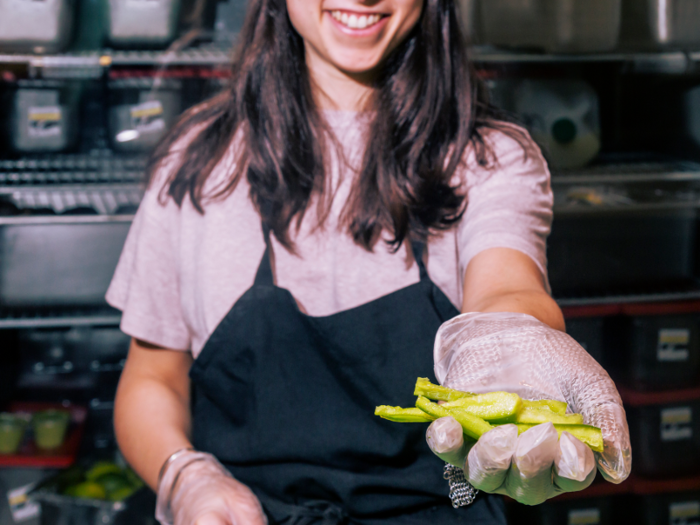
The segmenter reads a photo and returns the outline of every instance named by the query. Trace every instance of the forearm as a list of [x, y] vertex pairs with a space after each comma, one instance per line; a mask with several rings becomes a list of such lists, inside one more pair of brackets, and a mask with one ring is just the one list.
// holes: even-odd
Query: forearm
[[518, 290], [484, 297], [477, 301], [465, 301], [463, 312], [505, 312], [522, 313], [530, 315], [553, 328], [565, 332], [565, 322], [560, 308], [550, 295], [543, 291], [533, 290]]
[[563, 316], [559, 307], [546, 291], [544, 277], [540, 269], [529, 256], [516, 250], [504, 248], [493, 248], [480, 253], [474, 257], [468, 266], [465, 274], [462, 313], [475, 312], [491, 313], [496, 312], [507, 312], [528, 314], [555, 329], [563, 331], [565, 327]]
[[176, 450], [191, 446], [189, 438], [190, 424], [188, 385], [185, 367], [180, 365], [174, 381], [167, 381], [144, 365], [143, 353], [149, 351], [139, 347], [138, 343], [134, 342], [118, 388], [115, 404], [114, 422], [117, 440], [121, 451], [128, 462], [152, 489], [156, 490], [159, 470], [167, 458]]

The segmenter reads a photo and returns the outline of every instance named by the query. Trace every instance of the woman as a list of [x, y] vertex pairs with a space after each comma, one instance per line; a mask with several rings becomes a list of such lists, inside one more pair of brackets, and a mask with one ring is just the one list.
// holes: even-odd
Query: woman
[[[563, 334], [562, 314], [547, 292], [544, 246], [551, 222], [551, 194], [545, 162], [524, 131], [493, 119], [469, 67], [453, 0], [251, 0], [235, 63], [231, 89], [188, 112], [155, 154], [148, 191], [137, 214], [107, 299], [123, 312], [122, 329], [134, 338], [114, 407], [116, 434], [125, 457], [158, 494], [158, 518], [164, 523], [192, 524], [333, 523], [505, 523], [500, 498], [482, 493], [468, 509], [452, 509], [439, 460], [432, 456], [418, 425], [395, 425], [372, 416], [375, 404], [412, 404], [412, 382], [435, 369], [442, 383], [482, 391], [496, 385], [531, 395], [564, 398], [593, 422], [605, 421], [606, 453], [598, 458], [601, 470], [617, 482], [629, 473], [626, 425], [617, 394], [606, 374]], [[577, 490], [590, 483], [586, 454], [575, 441], [568, 455], [555, 439], [547, 454], [533, 446], [518, 453], [537, 475], [529, 476], [524, 463], [496, 464], [503, 445], [473, 447], [467, 475], [479, 487], [535, 504], [563, 490]], [[443, 421], [431, 429], [435, 452], [462, 450], [461, 431], [454, 440]], [[509, 341], [508, 334], [526, 334], [528, 343], [513, 355], [473, 342]], [[583, 467], [566, 475], [554, 456]], [[498, 370], [516, 363], [519, 371], [502, 376]]]

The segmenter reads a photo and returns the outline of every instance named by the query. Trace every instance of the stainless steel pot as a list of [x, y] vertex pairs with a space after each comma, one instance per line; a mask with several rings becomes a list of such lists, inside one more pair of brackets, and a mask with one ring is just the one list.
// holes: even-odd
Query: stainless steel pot
[[483, 35], [482, 43], [508, 47], [537, 49], [549, 52], [570, 52], [577, 53], [610, 51], [616, 47], [619, 35], [621, 10], [621, 0], [486, 0], [480, 3]]
[[63, 50], [70, 40], [73, 23], [74, 0], [0, 0], [0, 51], [23, 52], [55, 52]]
[[696, 0], [623, 0], [622, 19], [622, 45], [628, 48], [645, 49], [700, 49], [700, 1]]
[[108, 0], [107, 19], [107, 35], [111, 44], [119, 46], [165, 46], [175, 38], [179, 13], [181, 4], [180, 0]]

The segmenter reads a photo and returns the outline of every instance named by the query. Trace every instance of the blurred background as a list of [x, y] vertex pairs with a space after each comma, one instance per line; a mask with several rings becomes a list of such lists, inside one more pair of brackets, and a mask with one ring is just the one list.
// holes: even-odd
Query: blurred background
[[[119, 314], [107, 306], [103, 298], [143, 191], [142, 178], [148, 154], [181, 112], [227, 86], [230, 49], [240, 27], [247, 0], [0, 0], [0, 411], [0, 524], [96, 525], [153, 523], [154, 499], [118, 456], [111, 424], [114, 393], [130, 340], [118, 330]], [[498, 107], [530, 130], [551, 163], [556, 215], [548, 249], [550, 279], [555, 297], [564, 310], [569, 331], [608, 370], [620, 388], [628, 413], [634, 453], [633, 478], [618, 486], [597, 481], [591, 488], [532, 509], [508, 502], [512, 523], [587, 525], [621, 523], [648, 525], [700, 525], [700, 267], [697, 211], [700, 207], [700, 0], [457, 0], [473, 45], [472, 56]]]

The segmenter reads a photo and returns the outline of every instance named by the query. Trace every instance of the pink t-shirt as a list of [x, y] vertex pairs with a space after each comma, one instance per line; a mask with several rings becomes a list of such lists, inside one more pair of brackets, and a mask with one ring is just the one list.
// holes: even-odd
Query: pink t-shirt
[[[121, 329], [131, 336], [164, 347], [199, 354], [211, 333], [243, 293], [251, 286], [265, 248], [260, 219], [249, 198], [249, 186], [244, 179], [228, 198], [207, 202], [203, 216], [186, 199], [180, 208], [170, 199], [163, 205], [157, 199], [170, 165], [163, 166], [137, 212], [107, 296], [108, 303], [123, 311]], [[496, 155], [497, 165], [489, 169], [478, 167], [472, 150], [465, 152], [466, 164], [457, 176], [467, 193], [468, 205], [464, 217], [453, 228], [429, 239], [425, 257], [429, 276], [458, 309], [461, 305], [463, 276], [470, 260], [479, 252], [494, 247], [513, 248], [531, 256], [546, 277], [546, 241], [552, 220], [552, 196], [548, 169], [538, 147], [532, 141], [522, 144], [500, 131], [491, 130], [484, 136]], [[292, 234], [298, 254], [293, 255], [272, 238], [276, 284], [290, 291], [307, 315], [325, 316], [363, 304], [419, 281], [419, 273], [407, 242], [395, 254], [381, 241], [371, 253], [359, 246], [338, 227], [339, 216], [348, 195], [362, 152], [362, 124], [354, 112], [328, 112], [326, 116], [345, 152], [346, 165], [332, 151], [329, 173], [330, 190], [334, 192], [330, 214], [323, 229], [316, 228], [316, 205], [310, 204], [299, 231]], [[235, 163], [234, 147], [215, 170], [210, 184], [220, 183]]]

